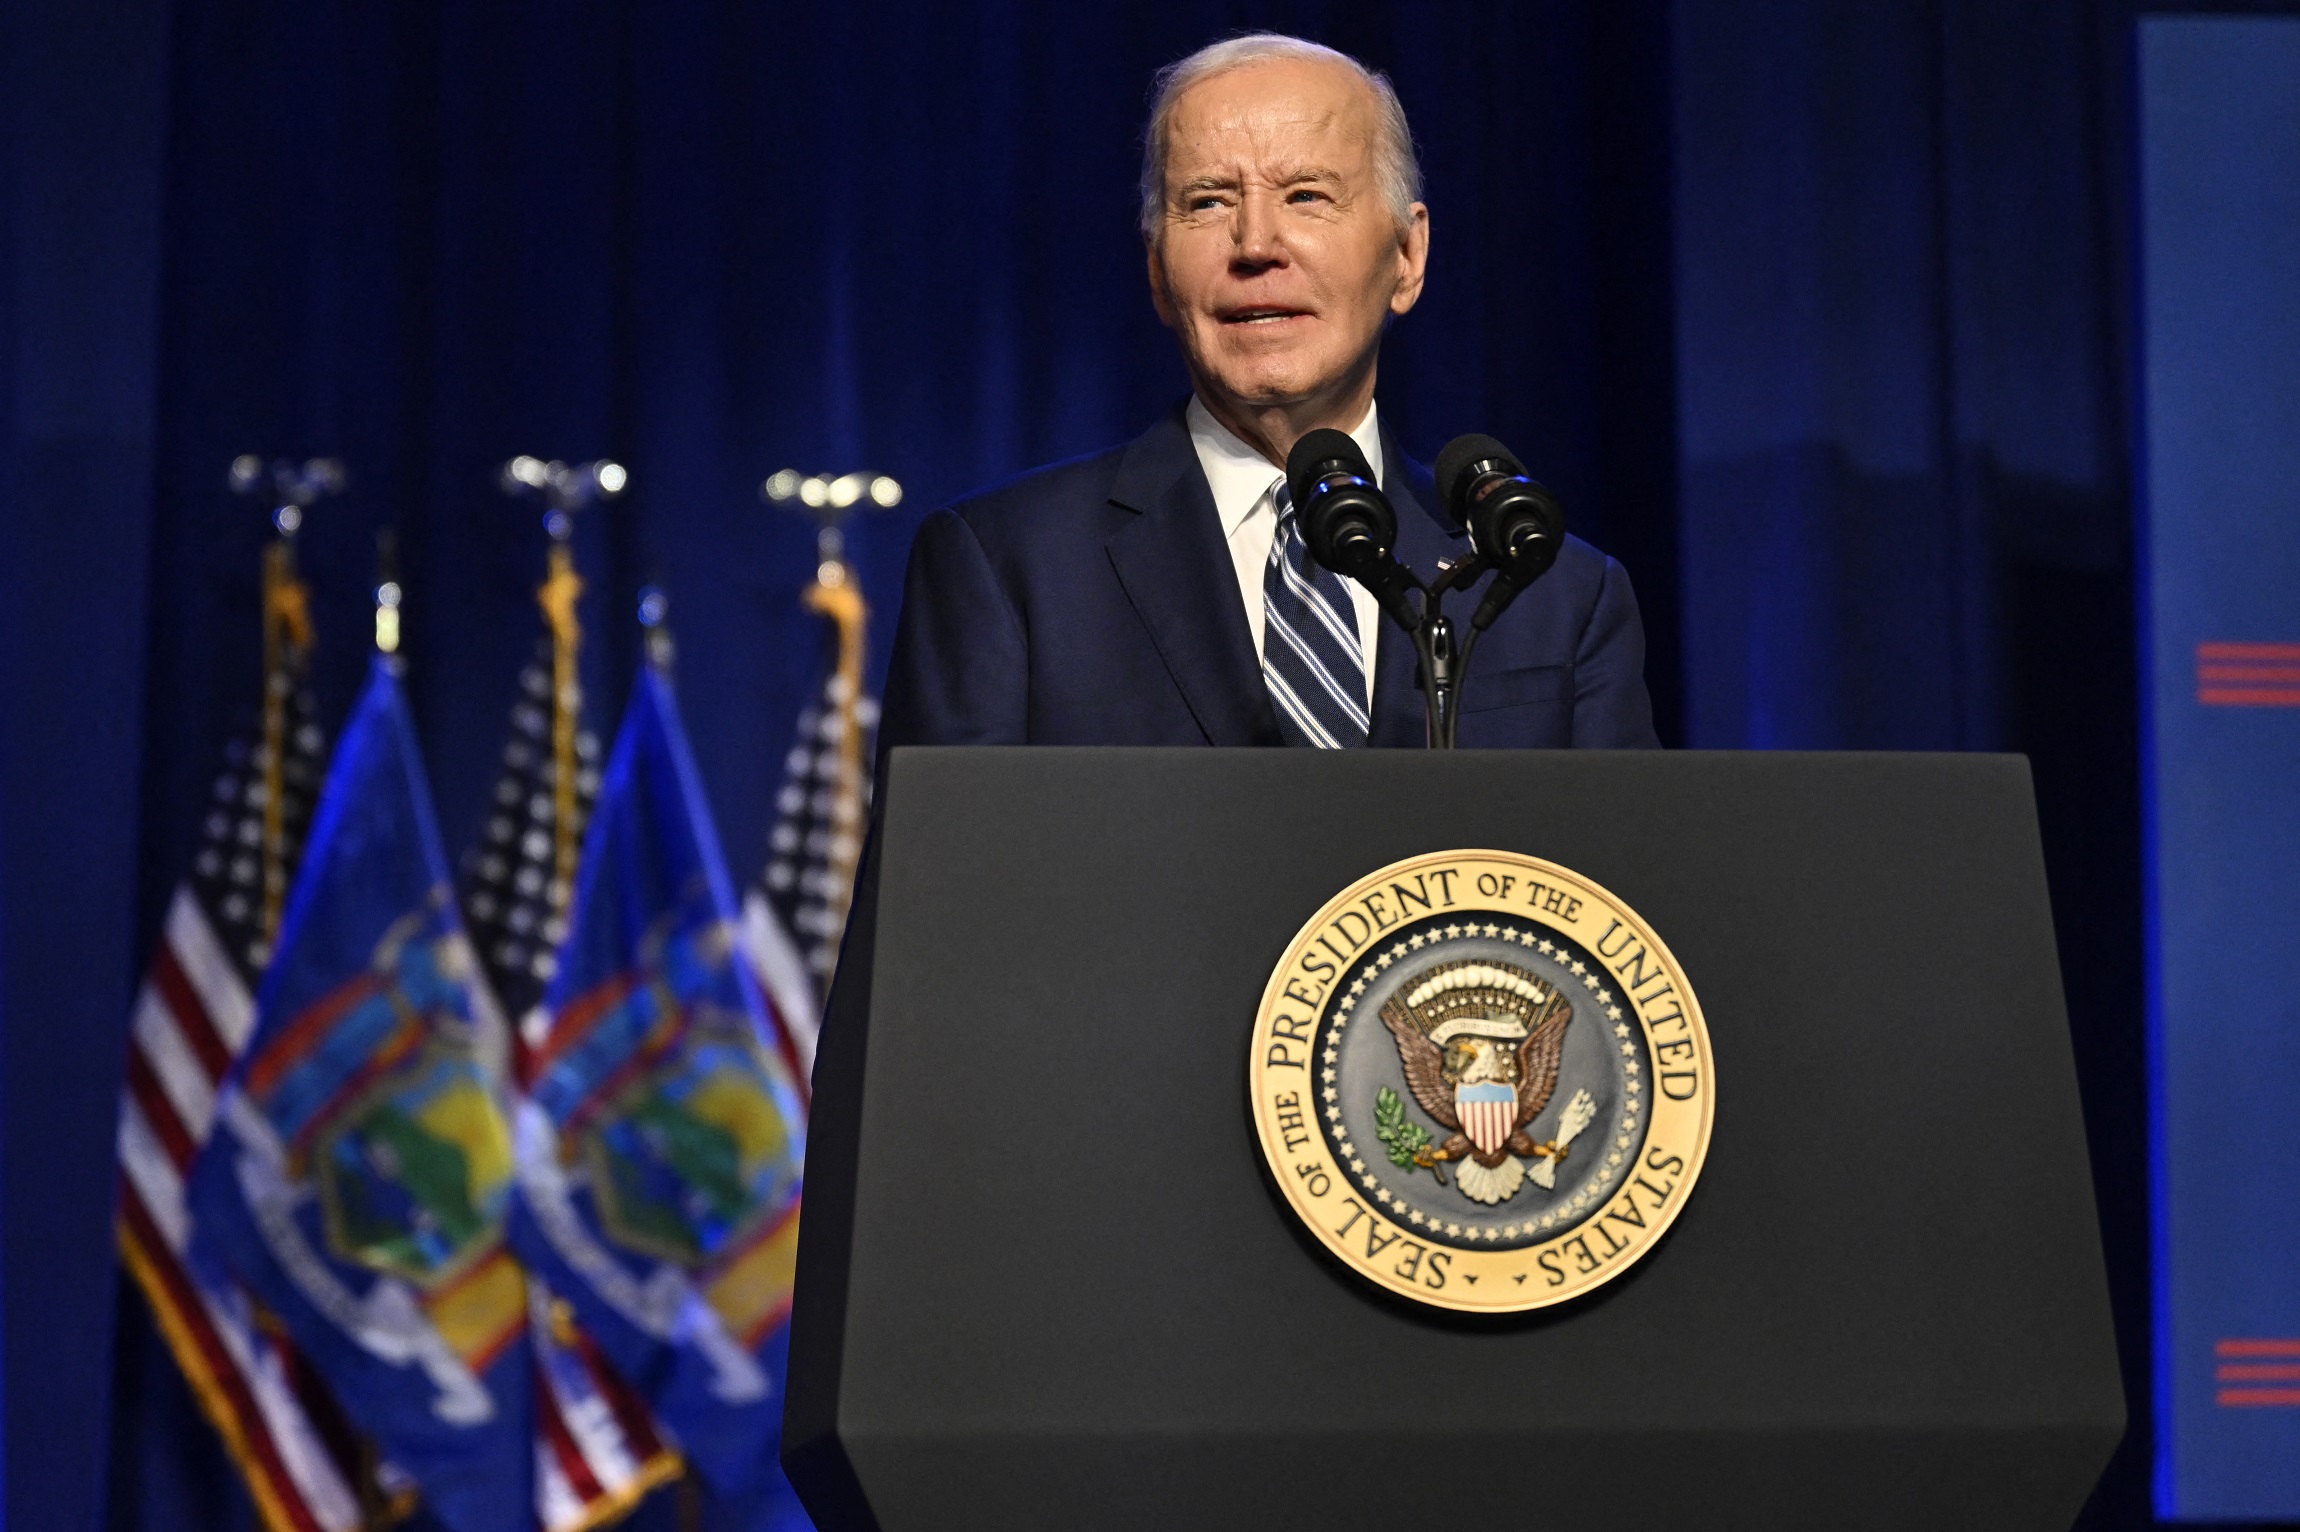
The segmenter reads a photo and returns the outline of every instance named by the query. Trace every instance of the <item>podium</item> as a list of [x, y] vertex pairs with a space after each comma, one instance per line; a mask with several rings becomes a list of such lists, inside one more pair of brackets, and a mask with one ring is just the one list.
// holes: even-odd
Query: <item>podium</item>
[[[819, 1052], [785, 1422], [784, 1465], [823, 1531], [1472, 1527], [2063, 1529], [2075, 1516], [2125, 1426], [2094, 1202], [2028, 773], [2020, 757], [1838, 754], [899, 749]], [[1633, 1270], [1579, 1300], [1513, 1318], [1444, 1315], [1379, 1293], [1316, 1246], [1270, 1181], [1247, 1109], [1248, 1036], [1274, 963], [1327, 898], [1376, 868], [1421, 853], [1480, 846], [1565, 865], [1617, 894], [1660, 933], [1697, 989], [1715, 1054], [1716, 1114], [1705, 1169], [1673, 1228]]]

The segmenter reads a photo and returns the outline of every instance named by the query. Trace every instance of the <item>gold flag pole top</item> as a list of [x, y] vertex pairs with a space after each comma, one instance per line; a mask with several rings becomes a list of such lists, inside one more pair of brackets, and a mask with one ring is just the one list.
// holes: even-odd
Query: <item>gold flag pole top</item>
[[401, 637], [401, 609], [403, 594], [399, 578], [395, 530], [387, 528], [377, 532], [377, 581], [374, 591], [375, 613], [375, 648], [395, 665]]
[[769, 477], [761, 487], [761, 498], [780, 505], [795, 502], [818, 520], [816, 578], [802, 591], [802, 604], [832, 621], [837, 641], [835, 702], [838, 775], [833, 830], [825, 867], [830, 876], [829, 910], [833, 932], [843, 931], [851, 906], [854, 879], [861, 850], [865, 792], [865, 729], [861, 715], [869, 610], [861, 592], [855, 569], [844, 553], [843, 523], [865, 498], [882, 510], [900, 504], [903, 488], [890, 476], [856, 472], [835, 477], [805, 476], [786, 468]]
[[293, 690], [305, 674], [313, 639], [308, 589], [299, 577], [292, 544], [309, 507], [325, 496], [340, 493], [347, 482], [342, 462], [332, 458], [313, 458], [302, 463], [280, 460], [268, 463], [255, 454], [235, 457], [229, 472], [229, 486], [240, 495], [268, 494], [272, 502], [271, 519], [277, 535], [265, 552], [262, 571], [263, 688], [262, 803], [262, 940], [267, 950], [276, 937], [286, 895], [287, 867], [283, 771]]
[[548, 507], [543, 521], [550, 540], [546, 578], [535, 594], [553, 638], [552, 726], [554, 813], [554, 871], [561, 905], [571, 897], [580, 847], [577, 832], [577, 736], [580, 724], [579, 654], [582, 634], [576, 606], [585, 586], [576, 568], [571, 545], [575, 513], [590, 503], [614, 499], [628, 484], [627, 470], [607, 458], [574, 465], [522, 455], [507, 461], [501, 472], [501, 486], [508, 495], [541, 495]]

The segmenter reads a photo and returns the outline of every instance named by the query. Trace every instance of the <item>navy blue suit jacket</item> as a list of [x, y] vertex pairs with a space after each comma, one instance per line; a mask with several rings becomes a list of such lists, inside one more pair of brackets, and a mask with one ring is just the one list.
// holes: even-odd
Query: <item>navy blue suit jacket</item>
[[[1031, 472], [928, 516], [912, 549], [884, 704], [880, 745], [1282, 745], [1211, 493], [1179, 409], [1126, 447]], [[1478, 644], [1465, 688], [1457, 742], [1463, 747], [1641, 747], [1657, 745], [1643, 676], [1644, 640], [1634, 596], [1619, 564], [1571, 537], [1551, 572], [1519, 598]], [[1441, 558], [1466, 556], [1467, 538], [1440, 521], [1430, 471], [1404, 457], [1385, 434], [1386, 491], [1399, 517], [1398, 557], [1429, 579]], [[1370, 745], [1414, 748], [1424, 744], [1424, 713], [1411, 640], [1385, 618], [1377, 644]], [[1462, 627], [1475, 604], [1456, 597], [1450, 605]]]

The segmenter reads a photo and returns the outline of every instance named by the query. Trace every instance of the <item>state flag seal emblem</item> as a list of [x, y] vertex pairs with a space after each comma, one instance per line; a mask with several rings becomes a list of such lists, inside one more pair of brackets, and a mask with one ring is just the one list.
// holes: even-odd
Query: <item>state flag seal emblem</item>
[[1695, 1187], [1714, 1123], [1715, 1074], [1707, 1028], [1687, 975], [1655, 931], [1617, 896], [1572, 870], [1517, 852], [1466, 850], [1417, 856], [1370, 874], [1336, 896], [1300, 930], [1270, 980], [1254, 1023], [1249, 1074], [1253, 1114], [1267, 1167], [1293, 1211], [1328, 1252], [1364, 1279], [1415, 1302], [1465, 1312], [1512, 1313], [1568, 1301], [1621, 1274], [1656, 1245]]

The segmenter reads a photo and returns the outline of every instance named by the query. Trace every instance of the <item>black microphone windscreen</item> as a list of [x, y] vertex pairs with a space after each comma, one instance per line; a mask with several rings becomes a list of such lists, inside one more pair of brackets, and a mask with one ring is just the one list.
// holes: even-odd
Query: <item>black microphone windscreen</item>
[[1498, 459], [1510, 465], [1512, 471], [1522, 474], [1523, 470], [1507, 447], [1492, 437], [1478, 434], [1468, 434], [1456, 438], [1441, 451], [1435, 466], [1435, 480], [1441, 499], [1458, 519], [1465, 516], [1466, 510], [1463, 501], [1469, 487], [1466, 477], [1472, 465]]
[[1348, 434], [1332, 428], [1321, 428], [1308, 433], [1298, 440], [1287, 456], [1286, 479], [1296, 507], [1306, 504], [1310, 483], [1337, 465], [1371, 482], [1373, 476], [1362, 452]]

